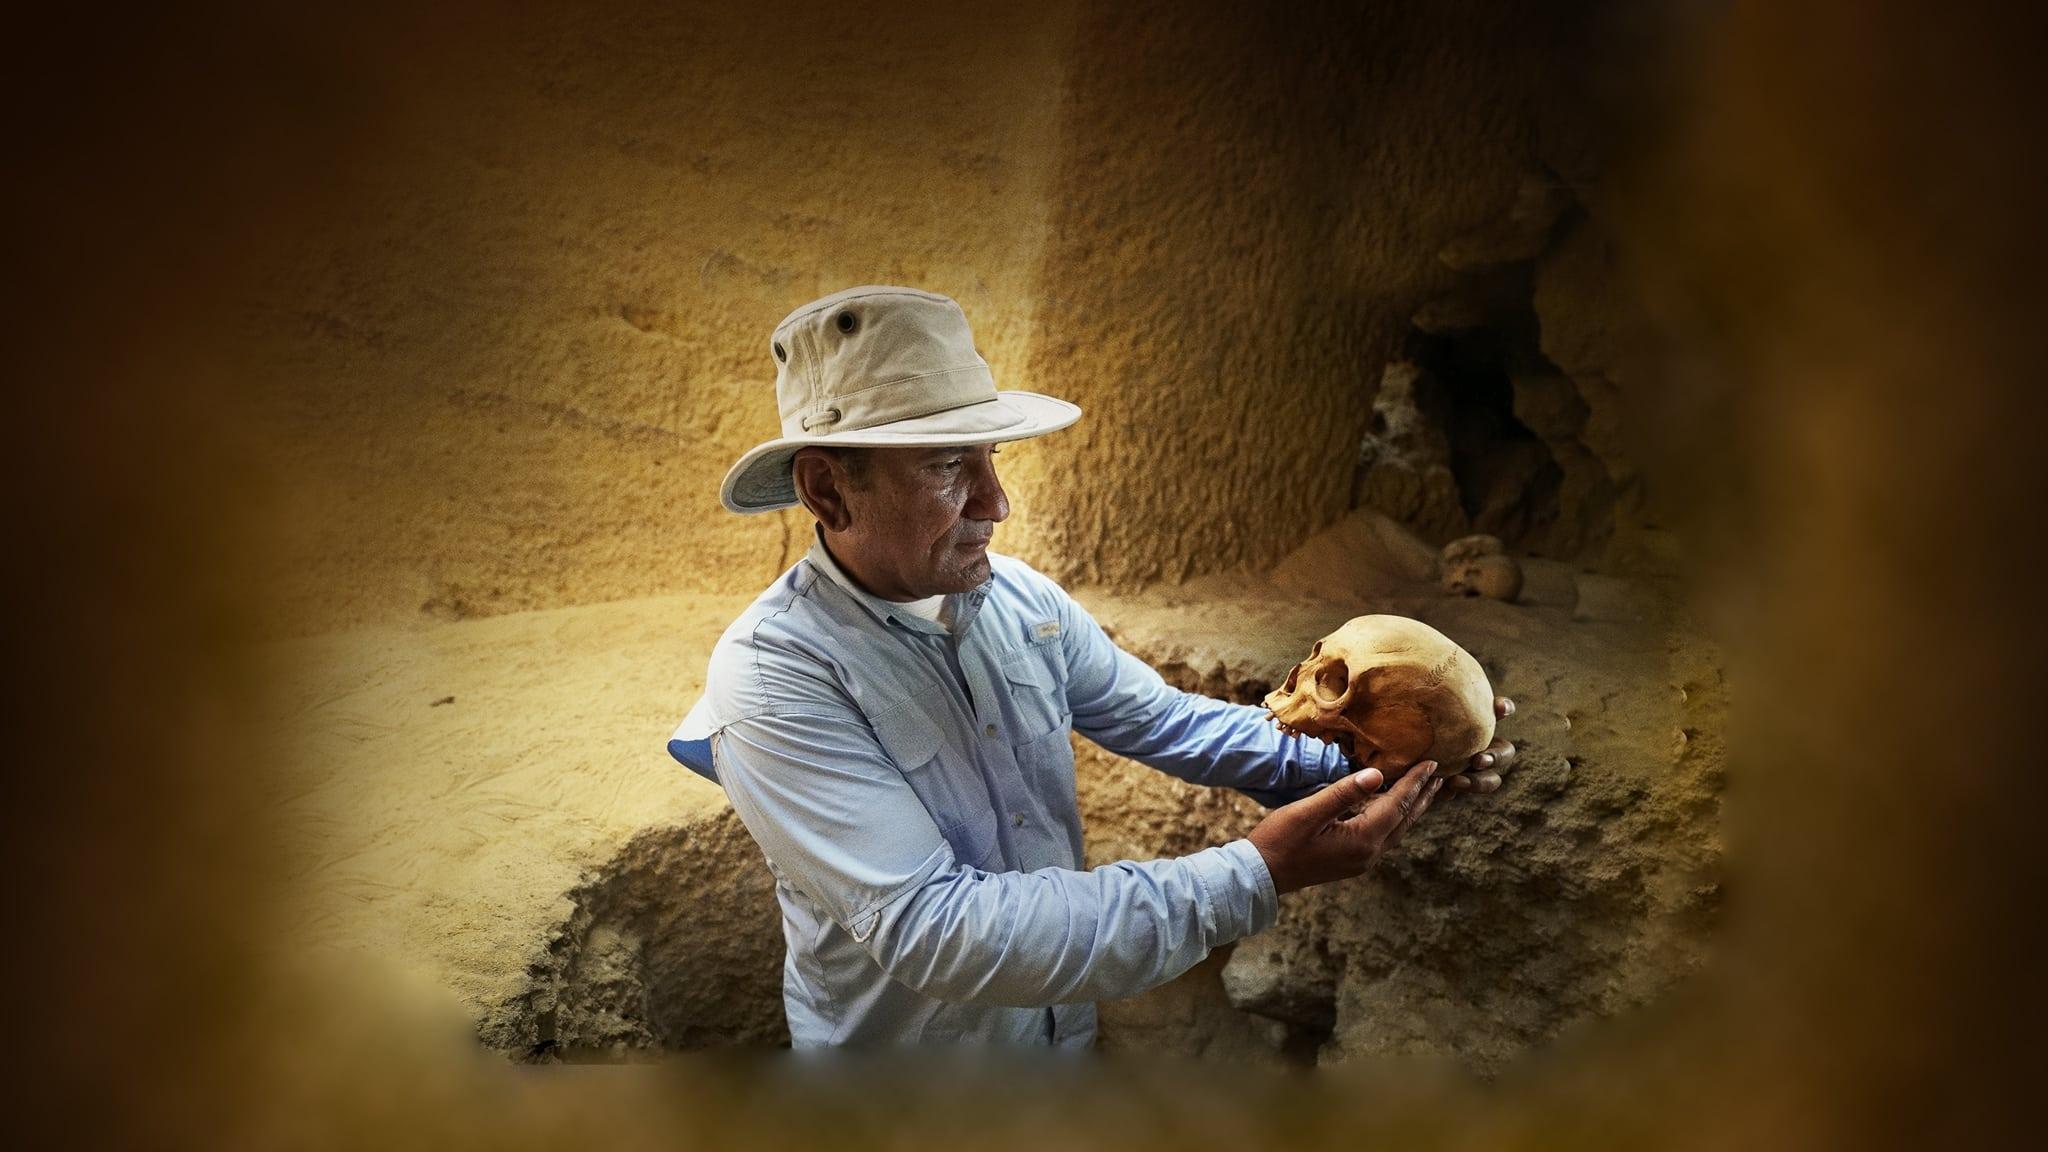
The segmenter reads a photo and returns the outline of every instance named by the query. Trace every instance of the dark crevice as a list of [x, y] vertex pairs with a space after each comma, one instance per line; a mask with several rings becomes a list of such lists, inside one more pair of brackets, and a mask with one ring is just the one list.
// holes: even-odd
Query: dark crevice
[[1547, 445], [1515, 416], [1514, 374], [1542, 361], [1535, 351], [1535, 314], [1528, 311], [1503, 318], [1502, 325], [1442, 334], [1411, 333], [1405, 354], [1423, 370], [1416, 389], [1417, 406], [1449, 439], [1451, 473], [1469, 530], [1496, 535], [1518, 551], [1541, 555], [1545, 536], [1559, 517], [1559, 487], [1564, 474]]

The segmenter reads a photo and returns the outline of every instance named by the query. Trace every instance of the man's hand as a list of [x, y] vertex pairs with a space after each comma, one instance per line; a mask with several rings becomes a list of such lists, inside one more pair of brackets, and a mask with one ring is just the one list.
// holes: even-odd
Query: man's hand
[[[1467, 792], [1475, 794], [1491, 793], [1500, 787], [1502, 775], [1512, 767], [1516, 753], [1515, 745], [1498, 733], [1486, 749], [1475, 755], [1466, 771], [1446, 778], [1453, 792]], [[1503, 721], [1514, 713], [1516, 707], [1510, 698], [1497, 697], [1494, 705], [1497, 718]]]
[[1398, 845], [1403, 835], [1428, 809], [1442, 782], [1434, 761], [1424, 761], [1411, 768], [1387, 792], [1375, 796], [1385, 779], [1376, 767], [1350, 774], [1311, 796], [1275, 810], [1251, 830], [1248, 837], [1262, 855], [1278, 893], [1359, 875], [1371, 869], [1383, 854]]

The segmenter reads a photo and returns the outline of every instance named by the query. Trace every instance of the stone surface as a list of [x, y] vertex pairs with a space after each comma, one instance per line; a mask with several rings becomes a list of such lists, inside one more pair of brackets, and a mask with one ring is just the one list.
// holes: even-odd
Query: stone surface
[[1653, 588], [1625, 578], [1593, 573], [1579, 573], [1575, 577], [1576, 594], [1574, 600], [1573, 618], [1577, 620], [1639, 623], [1656, 617], [1660, 608]]
[[1464, 269], [1443, 292], [1427, 301], [1412, 314], [1409, 321], [1417, 331], [1433, 335], [1452, 335], [1513, 323], [1528, 310], [1530, 289], [1528, 265]]
[[1576, 606], [1578, 569], [1566, 562], [1526, 556], [1520, 560], [1524, 575], [1524, 585], [1519, 602], [1560, 608], [1568, 612]]
[[[1325, 598], [1374, 595], [1402, 588], [1413, 582], [1434, 579], [1438, 568], [1435, 552], [1403, 525], [1371, 508], [1360, 508], [1307, 540], [1260, 579], [1267, 587], [1291, 594]], [[1195, 587], [1223, 587], [1222, 582], [1212, 581]]]
[[[1630, 447], [1624, 389], [1652, 387], [1650, 363], [1642, 346], [1650, 326], [1630, 294], [1608, 233], [1593, 216], [1581, 213], [1562, 226], [1556, 241], [1537, 262], [1533, 306], [1540, 321], [1542, 355], [1569, 379], [1574, 396], [1567, 396], [1555, 381], [1517, 381], [1517, 415], [1525, 408], [1541, 427], [1531, 424], [1558, 454], [1577, 505], [1581, 531], [1598, 530], [1586, 520], [1605, 515], [1619, 530], [1610, 550], [1621, 554], [1636, 547], [1635, 533], [1652, 522], [1640, 471]], [[1594, 535], [1581, 543], [1604, 543]]]
[[1438, 255], [1446, 266], [1459, 270], [1531, 260], [1547, 246], [1556, 221], [1575, 203], [1569, 186], [1549, 171], [1533, 171], [1522, 176], [1514, 200], [1504, 215], [1452, 241]]
[[1418, 364], [1397, 360], [1386, 367], [1374, 400], [1372, 423], [1359, 448], [1352, 497], [1353, 505], [1385, 514], [1427, 537], [1454, 536], [1466, 530], [1468, 523], [1453, 470], [1451, 445], [1439, 407], [1425, 403], [1426, 377]]
[[1583, 555], [1590, 547], [1606, 544], [1613, 530], [1616, 484], [1608, 465], [1586, 445], [1584, 438], [1591, 412], [1573, 379], [1559, 374], [1547, 372], [1518, 374], [1513, 380], [1515, 417], [1542, 440], [1559, 471], [1556, 499], [1558, 516], [1545, 535], [1544, 548], [1553, 555], [1568, 557]]

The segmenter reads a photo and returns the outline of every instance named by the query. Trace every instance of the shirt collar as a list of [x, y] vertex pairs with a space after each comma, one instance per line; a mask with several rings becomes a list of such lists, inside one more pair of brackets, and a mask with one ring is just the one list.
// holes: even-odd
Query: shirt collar
[[954, 627], [949, 631], [946, 627], [908, 611], [904, 604], [875, 596], [865, 590], [841, 568], [826, 547], [821, 527], [814, 522], [812, 544], [806, 556], [807, 562], [824, 574], [880, 621], [895, 624], [912, 631], [941, 636], [964, 635], [986, 597], [994, 576], [972, 591], [947, 595]]

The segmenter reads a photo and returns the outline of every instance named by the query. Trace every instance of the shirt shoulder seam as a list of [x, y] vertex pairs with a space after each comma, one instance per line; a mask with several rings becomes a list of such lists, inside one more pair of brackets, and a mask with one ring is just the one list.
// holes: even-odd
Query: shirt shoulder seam
[[[818, 578], [815, 568], [806, 564], [800, 566], [805, 568], [808, 578], [799, 586], [795, 588], [786, 603], [757, 620], [748, 635], [751, 659], [750, 664], [756, 683], [756, 691], [765, 701], [767, 697], [766, 682], [760, 666], [761, 646], [759, 642], [759, 633], [769, 622], [793, 610], [798, 600], [806, 597]], [[747, 717], [760, 715], [770, 710], [772, 705], [765, 705], [761, 708], [748, 712]]]

